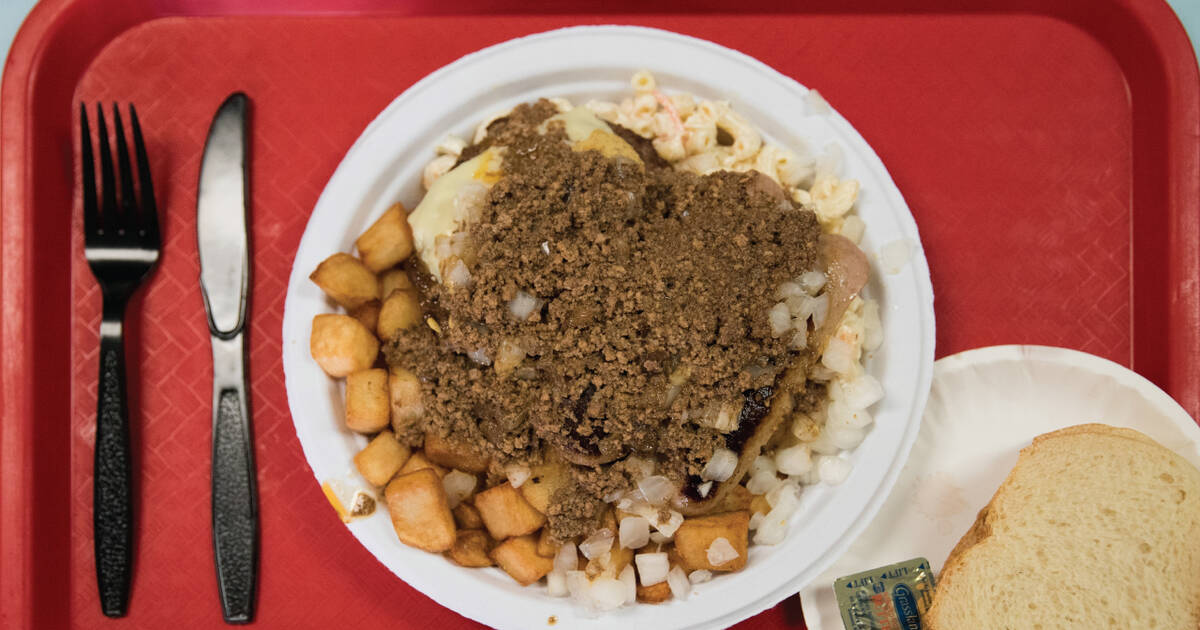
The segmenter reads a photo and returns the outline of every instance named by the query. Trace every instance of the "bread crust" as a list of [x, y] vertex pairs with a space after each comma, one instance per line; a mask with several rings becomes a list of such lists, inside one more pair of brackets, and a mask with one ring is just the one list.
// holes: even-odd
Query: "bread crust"
[[[924, 621], [931, 630], [955, 630], [941, 620], [944, 599], [938, 595], [947, 591], [947, 586], [955, 583], [970, 558], [971, 551], [994, 534], [993, 523], [997, 517], [994, 509], [998, 498], [1003, 497], [1013, 482], [1014, 473], [1024, 460], [1031, 458], [1041, 449], [1050, 448], [1060, 439], [1084, 435], [1100, 435], [1130, 440], [1153, 446], [1180, 457], [1140, 431], [1097, 423], [1089, 423], [1064, 428], [1035, 437], [1029, 445], [1021, 450], [1016, 463], [987, 505], [979, 511], [977, 518], [949, 554], [938, 577], [933, 601]], [[1200, 618], [1200, 609], [1193, 611], [1193, 618]]]

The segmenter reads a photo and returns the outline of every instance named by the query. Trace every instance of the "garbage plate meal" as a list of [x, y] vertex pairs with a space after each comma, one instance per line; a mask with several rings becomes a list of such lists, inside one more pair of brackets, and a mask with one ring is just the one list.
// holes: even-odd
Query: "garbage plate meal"
[[[863, 369], [863, 360], [883, 342], [877, 304], [860, 294], [871, 270], [858, 244], [866, 226], [854, 213], [859, 183], [838, 178], [836, 153], [815, 158], [800, 147], [773, 146], [728, 103], [660, 89], [646, 71], [633, 74], [631, 93], [619, 103], [592, 101], [575, 105], [553, 94], [482, 121], [472, 138], [447, 137], [423, 170], [424, 197], [414, 209], [394, 205], [356, 240], [357, 255], [332, 252], [310, 277], [344, 312], [319, 313], [312, 322], [311, 355], [330, 377], [345, 380], [345, 422], [348, 429], [374, 437], [353, 460], [362, 477], [379, 488], [399, 540], [465, 567], [498, 566], [522, 585], [541, 585], [549, 596], [570, 596], [593, 611], [687, 597], [691, 585], [746, 566], [748, 546], [781, 543], [805, 485], [841, 482], [850, 470], [839, 452], [857, 447], [873, 422], [868, 409], [883, 397], [882, 385]], [[371, 509], [370, 498], [346, 506], [328, 494], [346, 519]]]

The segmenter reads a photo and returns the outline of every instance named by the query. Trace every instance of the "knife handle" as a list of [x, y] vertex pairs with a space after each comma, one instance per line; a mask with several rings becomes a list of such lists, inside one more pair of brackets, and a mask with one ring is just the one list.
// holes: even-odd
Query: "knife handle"
[[130, 447], [123, 328], [119, 313], [115, 318], [103, 318], [100, 331], [100, 361], [94, 458], [93, 489], [93, 521], [94, 553], [100, 602], [103, 614], [109, 617], [121, 617], [126, 614], [132, 571], [132, 528], [131, 453]]
[[214, 554], [223, 616], [226, 623], [235, 624], [249, 623], [253, 619], [257, 577], [258, 545], [257, 495], [252, 440], [244, 374], [244, 355], [241, 334], [227, 341], [213, 337], [214, 361], [212, 499], [212, 519]]

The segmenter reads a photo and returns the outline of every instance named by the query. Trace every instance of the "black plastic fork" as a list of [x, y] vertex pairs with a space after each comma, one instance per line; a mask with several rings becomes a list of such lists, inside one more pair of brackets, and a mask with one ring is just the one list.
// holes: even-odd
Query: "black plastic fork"
[[143, 137], [134, 106], [128, 106], [137, 166], [137, 193], [120, 111], [114, 102], [112, 112], [120, 186], [118, 191], [103, 106], [96, 104], [101, 179], [100, 196], [97, 192], [91, 133], [85, 105], [80, 104], [83, 211], [86, 259], [102, 291], [103, 307], [100, 334], [100, 360], [94, 459], [93, 530], [98, 588], [103, 615], [120, 618], [126, 614], [132, 573], [133, 522], [130, 449], [124, 342], [124, 316], [129, 299], [159, 260], [161, 242], [157, 211]]

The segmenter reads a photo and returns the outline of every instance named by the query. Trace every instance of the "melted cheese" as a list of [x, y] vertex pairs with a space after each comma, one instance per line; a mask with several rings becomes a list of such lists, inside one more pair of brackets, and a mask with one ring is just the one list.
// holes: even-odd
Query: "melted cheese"
[[461, 164], [437, 179], [408, 218], [413, 235], [414, 247], [430, 273], [441, 282], [441, 260], [436, 251], [436, 241], [439, 236], [447, 237], [462, 229], [470, 213], [472, 203], [480, 201], [479, 197], [501, 177], [502, 149], [490, 148], [479, 155]]

